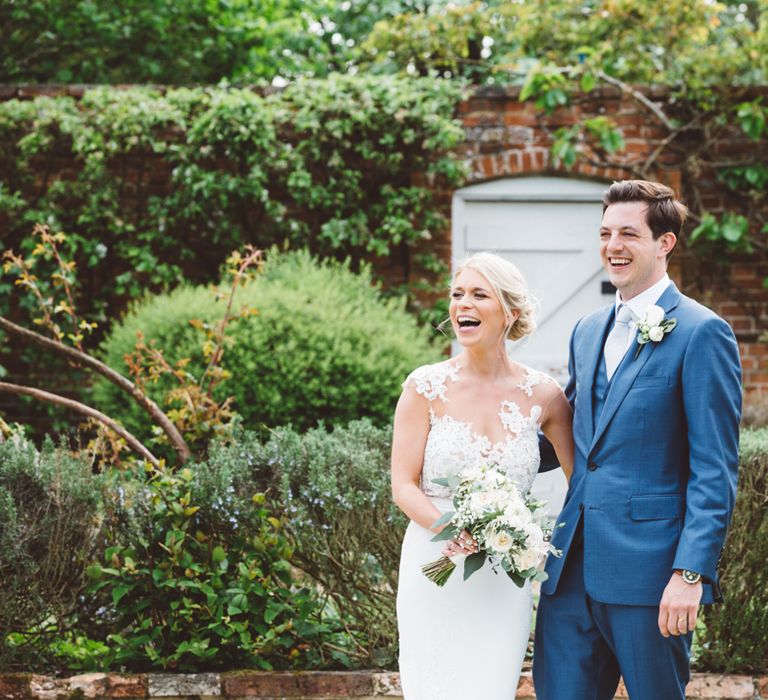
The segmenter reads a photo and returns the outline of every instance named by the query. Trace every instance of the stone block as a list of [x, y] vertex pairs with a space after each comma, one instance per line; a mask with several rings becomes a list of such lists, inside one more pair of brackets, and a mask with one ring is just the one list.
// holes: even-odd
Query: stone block
[[391, 672], [381, 672], [372, 674], [373, 691], [373, 695], [379, 696], [398, 697], [402, 697], [402, 691], [399, 673]]
[[70, 690], [70, 694], [74, 692], [87, 699], [104, 697], [107, 693], [108, 683], [108, 678], [106, 673], [89, 673], [70, 677], [67, 681]]
[[60, 697], [68, 695], [68, 681], [65, 679], [56, 679], [48, 676], [33, 674], [30, 680], [30, 689], [31, 695], [39, 700], [55, 700]]
[[758, 696], [761, 700], [767, 698], [768, 698], [768, 676], [760, 677], [756, 679], [757, 690]]
[[752, 677], [733, 675], [705, 674], [694, 674], [686, 689], [686, 698], [698, 698], [736, 700], [750, 700], [754, 697], [755, 687]]
[[183, 674], [161, 673], [153, 673], [148, 675], [148, 689], [149, 697], [164, 697], [207, 696], [217, 696], [221, 694], [221, 683], [219, 674], [211, 673]]

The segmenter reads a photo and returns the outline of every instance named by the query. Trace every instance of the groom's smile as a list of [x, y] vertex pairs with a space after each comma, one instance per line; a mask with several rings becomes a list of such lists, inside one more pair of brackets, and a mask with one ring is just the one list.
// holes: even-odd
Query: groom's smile
[[620, 292], [622, 300], [627, 301], [647, 289], [663, 277], [666, 272], [667, 255], [674, 245], [676, 238], [672, 233], [666, 233], [655, 239], [646, 219], [647, 205], [643, 202], [615, 202], [605, 209], [600, 230], [600, 255], [611, 282]]

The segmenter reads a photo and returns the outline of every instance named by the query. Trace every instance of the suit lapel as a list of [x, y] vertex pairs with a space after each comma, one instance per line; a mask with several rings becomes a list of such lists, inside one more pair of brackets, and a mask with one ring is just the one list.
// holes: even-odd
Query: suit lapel
[[613, 323], [615, 314], [615, 304], [607, 307], [598, 314], [589, 328], [584, 330], [588, 335], [583, 346], [584, 368], [583, 374], [584, 380], [582, 384], [587, 390], [587, 402], [588, 410], [580, 412], [586, 422], [585, 430], [578, 433], [591, 437], [594, 431], [593, 412], [594, 393], [593, 388], [599, 362], [603, 361], [603, 350], [607, 334]]
[[[637, 376], [661, 343], [649, 342], [644, 345], [636, 360], [637, 343], [633, 341], [613, 377], [602, 412], [598, 419], [590, 447], [590, 451], [594, 448], [629, 391]], [[663, 308], [666, 316], [678, 305], [681, 295], [674, 283], [670, 283], [656, 304]]]

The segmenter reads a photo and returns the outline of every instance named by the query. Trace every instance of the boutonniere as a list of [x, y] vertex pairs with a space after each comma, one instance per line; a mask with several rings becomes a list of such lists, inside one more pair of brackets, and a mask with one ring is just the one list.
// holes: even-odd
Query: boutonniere
[[637, 321], [637, 339], [638, 347], [634, 357], [636, 359], [639, 355], [644, 345], [649, 342], [659, 343], [663, 340], [664, 336], [672, 331], [677, 326], [677, 318], [672, 318], [666, 319], [664, 310], [660, 306], [654, 305], [649, 305], [646, 310], [644, 316]]

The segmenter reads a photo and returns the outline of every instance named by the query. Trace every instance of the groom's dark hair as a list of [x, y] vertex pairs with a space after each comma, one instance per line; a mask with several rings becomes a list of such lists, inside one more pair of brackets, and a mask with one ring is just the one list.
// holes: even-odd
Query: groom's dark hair
[[671, 232], [679, 238], [688, 213], [688, 208], [675, 198], [674, 191], [669, 187], [660, 183], [641, 180], [625, 180], [614, 182], [603, 196], [603, 214], [609, 205], [621, 202], [632, 202], [637, 201], [647, 203], [646, 222], [653, 234], [653, 238], [657, 239], [666, 232]]

